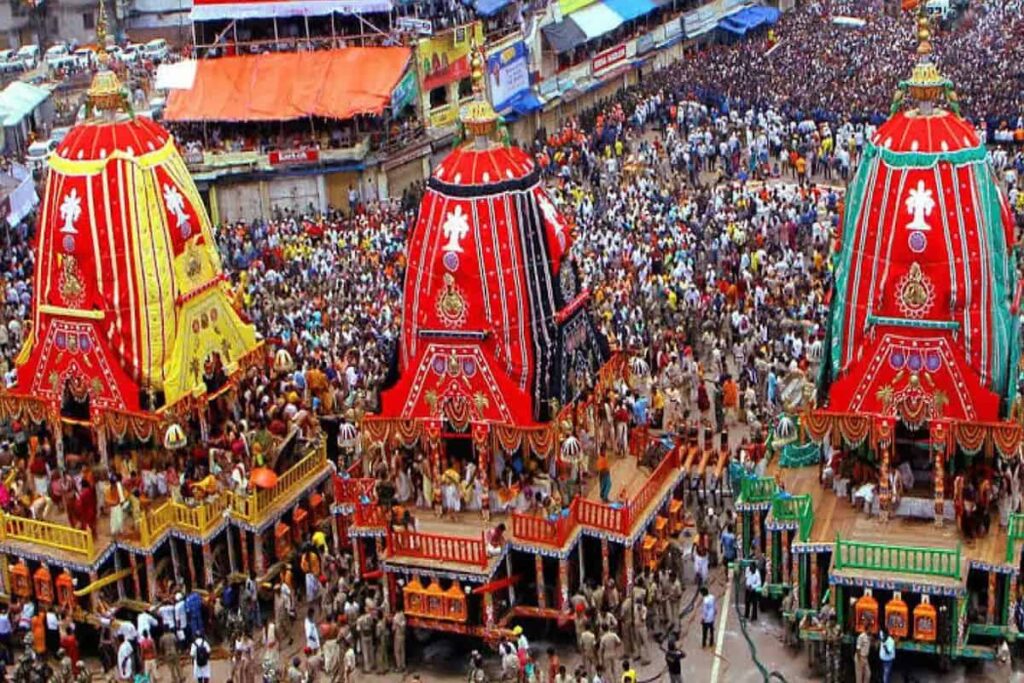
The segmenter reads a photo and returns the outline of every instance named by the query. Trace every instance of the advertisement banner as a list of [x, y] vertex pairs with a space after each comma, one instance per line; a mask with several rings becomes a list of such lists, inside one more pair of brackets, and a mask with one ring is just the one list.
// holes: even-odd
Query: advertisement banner
[[430, 125], [435, 128], [449, 126], [456, 122], [458, 114], [458, 108], [453, 105], [447, 105], [430, 111], [429, 116]]
[[625, 61], [627, 53], [626, 44], [622, 43], [616, 46], [597, 54], [592, 61], [592, 74], [597, 75], [614, 67]]
[[642, 55], [654, 49], [655, 43], [655, 32], [651, 31], [638, 37], [636, 41], [636, 55]]
[[495, 109], [500, 110], [519, 92], [530, 89], [530, 80], [527, 49], [523, 42], [517, 42], [503, 50], [489, 55], [487, 59], [488, 80], [492, 101]]
[[417, 80], [415, 70], [409, 69], [396, 86], [392, 92], [391, 97], [391, 108], [393, 113], [399, 112], [406, 106], [414, 102], [418, 94]]
[[293, 164], [314, 163], [319, 160], [319, 150], [314, 148], [307, 149], [277, 150], [268, 152], [268, 160], [271, 165], [286, 165]]
[[417, 57], [420, 71], [422, 92], [428, 92], [438, 87], [470, 77], [469, 54], [472, 44], [483, 45], [483, 36], [482, 25], [479, 21], [468, 25], [458, 27], [445, 33], [421, 40], [417, 47]]

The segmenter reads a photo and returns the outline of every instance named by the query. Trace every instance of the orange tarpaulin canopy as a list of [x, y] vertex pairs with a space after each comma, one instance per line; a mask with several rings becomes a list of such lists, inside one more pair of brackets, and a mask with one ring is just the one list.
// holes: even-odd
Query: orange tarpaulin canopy
[[412, 51], [404, 47], [354, 47], [325, 51], [232, 56], [198, 61], [193, 87], [189, 90], [171, 90], [164, 117], [172, 121], [278, 121], [314, 116], [336, 119], [347, 119], [359, 114], [380, 114], [390, 102], [391, 93], [403, 75]]

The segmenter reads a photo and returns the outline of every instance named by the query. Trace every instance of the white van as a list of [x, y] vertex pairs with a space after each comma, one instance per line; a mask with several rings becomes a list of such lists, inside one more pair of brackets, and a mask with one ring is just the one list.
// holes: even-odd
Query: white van
[[39, 45], [31, 44], [23, 46], [17, 50], [14, 58], [23, 63], [26, 69], [32, 70], [39, 64], [40, 50]]
[[929, 16], [938, 18], [941, 22], [951, 18], [954, 13], [950, 5], [950, 0], [927, 0], [925, 7], [926, 12]]
[[155, 39], [146, 43], [143, 49], [143, 53], [146, 58], [154, 62], [160, 62], [166, 59], [169, 54], [169, 49], [167, 41], [163, 39]]

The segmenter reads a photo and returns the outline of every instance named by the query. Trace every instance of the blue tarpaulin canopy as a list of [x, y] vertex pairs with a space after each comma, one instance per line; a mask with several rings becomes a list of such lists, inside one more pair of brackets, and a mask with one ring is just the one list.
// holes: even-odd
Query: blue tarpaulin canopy
[[506, 120], [511, 121], [515, 120], [521, 116], [534, 112], [542, 108], [543, 104], [536, 94], [531, 90], [523, 90], [513, 96], [503, 108], [501, 113], [505, 116]]
[[622, 17], [623, 21], [629, 21], [645, 15], [657, 9], [657, 7], [653, 0], [603, 0], [603, 4], [607, 5], [609, 8]]
[[587, 42], [587, 35], [571, 18], [563, 21], [542, 26], [541, 30], [551, 46], [556, 52], [563, 53]]
[[744, 36], [747, 32], [763, 26], [777, 23], [780, 12], [776, 8], [760, 6], [750, 6], [719, 21], [718, 27], [737, 36]]
[[477, 14], [484, 17], [489, 17], [496, 14], [505, 7], [510, 4], [511, 0], [475, 0], [474, 5]]

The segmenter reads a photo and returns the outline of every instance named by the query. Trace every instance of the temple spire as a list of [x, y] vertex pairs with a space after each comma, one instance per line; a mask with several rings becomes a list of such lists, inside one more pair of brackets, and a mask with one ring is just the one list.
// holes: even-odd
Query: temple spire
[[98, 13], [95, 31], [97, 50], [98, 69], [87, 92], [86, 103], [86, 115], [91, 118], [95, 117], [97, 112], [114, 113], [131, 111], [128, 96], [120, 80], [110, 67], [110, 56], [107, 50], [108, 39], [106, 13], [104, 0], [99, 0]]
[[899, 109], [907, 95], [916, 104], [918, 113], [922, 115], [930, 115], [934, 113], [937, 104], [944, 102], [949, 109], [959, 115], [959, 101], [951, 80], [942, 75], [935, 61], [930, 21], [924, 9], [925, 5], [923, 2], [916, 21], [916, 35], [918, 43], [916, 51], [917, 57], [910, 79], [900, 82], [892, 106], [892, 114]]
[[484, 81], [485, 69], [485, 58], [482, 48], [474, 41], [469, 54], [474, 99], [462, 107], [460, 111], [460, 122], [479, 144], [486, 144], [492, 137], [498, 126], [499, 118], [488, 98], [486, 85]]

